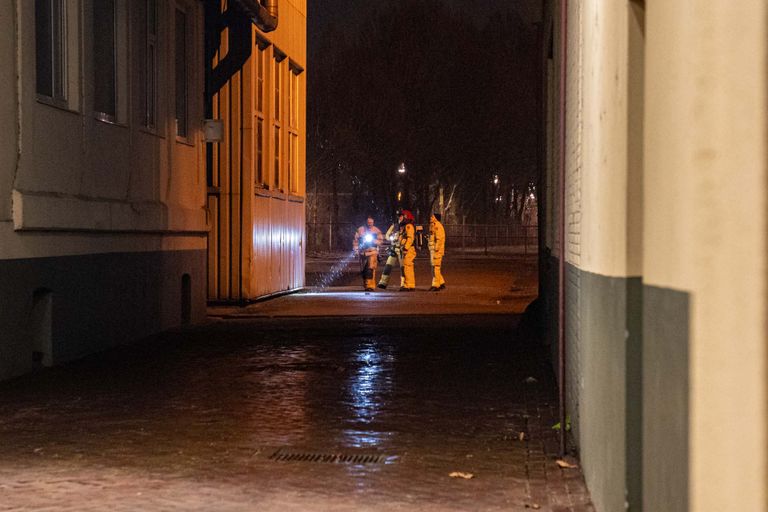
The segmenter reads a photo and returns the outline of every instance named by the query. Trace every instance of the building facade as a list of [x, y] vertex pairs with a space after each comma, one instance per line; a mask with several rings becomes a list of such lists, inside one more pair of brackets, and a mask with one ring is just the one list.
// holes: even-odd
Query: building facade
[[[306, 137], [306, 26], [307, 6], [305, 0], [280, 0], [266, 3], [275, 15], [274, 23], [231, 26], [215, 34], [212, 51], [215, 84], [217, 69], [230, 67], [223, 59], [239, 60], [239, 64], [212, 88], [209, 107], [212, 117], [223, 120], [223, 138], [209, 148], [208, 203], [210, 234], [208, 248], [208, 296], [211, 301], [242, 302], [299, 288], [304, 285], [305, 241]], [[226, 12], [228, 2], [222, 2], [222, 11]]]
[[203, 6], [198, 0], [14, 0], [0, 4], [0, 59], [7, 69], [0, 79], [0, 118], [7, 124], [0, 145], [0, 364], [0, 378], [18, 375], [41, 365], [55, 364], [205, 317], [206, 258], [205, 170], [200, 121], [203, 116]]
[[768, 8], [764, 2], [625, 0], [615, 2], [548, 0], [545, 43], [547, 118], [545, 246], [551, 255], [545, 293], [549, 322], [548, 339], [554, 348], [558, 343], [558, 270], [563, 268], [565, 403], [587, 482], [597, 510], [704, 511], [768, 509], [768, 446], [764, 425], [768, 418], [766, 330], [768, 260], [766, 256], [768, 160], [766, 122]]

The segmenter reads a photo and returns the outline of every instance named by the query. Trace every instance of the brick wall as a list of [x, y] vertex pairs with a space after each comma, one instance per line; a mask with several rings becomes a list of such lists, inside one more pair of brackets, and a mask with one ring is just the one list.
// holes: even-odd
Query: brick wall
[[581, 356], [581, 275], [579, 269], [581, 261], [582, 177], [583, 99], [582, 87], [583, 81], [583, 62], [582, 11], [583, 7], [581, 2], [570, 2], [568, 16], [569, 16], [568, 43], [566, 114], [567, 131], [566, 150], [566, 235], [566, 267], [565, 284], [566, 306], [566, 406], [570, 416], [574, 434], [578, 434], [579, 423], [578, 414], [581, 391], [583, 386]]

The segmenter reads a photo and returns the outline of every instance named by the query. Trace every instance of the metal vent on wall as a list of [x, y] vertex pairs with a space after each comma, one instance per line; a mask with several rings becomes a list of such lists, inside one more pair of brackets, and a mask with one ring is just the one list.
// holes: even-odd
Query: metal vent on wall
[[303, 462], [320, 463], [343, 464], [390, 464], [395, 462], [400, 458], [397, 456], [378, 454], [330, 453], [316, 452], [307, 452], [291, 450], [281, 448], [277, 450], [268, 457], [269, 460], [288, 462]]

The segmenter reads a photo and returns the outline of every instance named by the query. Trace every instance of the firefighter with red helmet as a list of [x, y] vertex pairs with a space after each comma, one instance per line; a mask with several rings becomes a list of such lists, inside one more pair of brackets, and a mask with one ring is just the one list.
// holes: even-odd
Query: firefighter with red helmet
[[399, 291], [414, 291], [416, 286], [414, 265], [416, 256], [414, 217], [412, 213], [408, 210], [402, 210], [400, 219], [400, 243], [402, 258], [402, 267], [404, 279], [403, 284]]
[[375, 276], [378, 260], [378, 248], [382, 242], [382, 233], [374, 224], [374, 219], [368, 215], [366, 225], [359, 227], [356, 231], [353, 243], [353, 251], [358, 254], [360, 260], [361, 272], [365, 291], [373, 291], [376, 285]]

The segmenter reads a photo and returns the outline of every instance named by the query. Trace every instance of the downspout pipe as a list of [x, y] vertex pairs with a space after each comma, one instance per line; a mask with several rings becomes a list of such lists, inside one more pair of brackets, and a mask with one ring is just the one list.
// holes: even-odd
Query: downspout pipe
[[559, 417], [560, 421], [559, 438], [560, 455], [564, 456], [566, 452], [566, 432], [567, 426], [566, 403], [566, 374], [565, 359], [566, 355], [565, 336], [565, 261], [566, 257], [565, 238], [565, 216], [566, 142], [566, 97], [567, 78], [568, 0], [560, 0], [560, 39], [559, 72], [560, 76], [559, 91], [559, 160], [557, 196], [558, 208], [558, 214], [557, 218], [559, 255], [558, 262], [558, 369], [559, 391]]
[[212, 98], [236, 73], [240, 71], [251, 55], [253, 45], [251, 21], [236, 11], [229, 9], [220, 15], [219, 23], [214, 23], [210, 34], [212, 41], [220, 42], [220, 33], [223, 27], [228, 28], [228, 46], [226, 55], [213, 68], [212, 63], [213, 57], [220, 47], [217, 43], [208, 48], [212, 53], [207, 56], [211, 70], [208, 97]]
[[[253, 42], [251, 23], [255, 24], [262, 32], [271, 32], [277, 28], [277, 0], [265, 0], [266, 7], [256, 0], [235, 0], [222, 14], [219, 10], [219, 0], [209, 0], [206, 4], [206, 58], [208, 75], [206, 79], [206, 97], [209, 101], [235, 74], [241, 70], [252, 54]], [[212, 61], [220, 46], [221, 33], [224, 28], [228, 28], [228, 50], [225, 56], [213, 68]]]
[[262, 32], [270, 32], [276, 30], [278, 23], [278, 0], [265, 0], [261, 1], [255, 0], [234, 0], [240, 7], [252, 20]]

